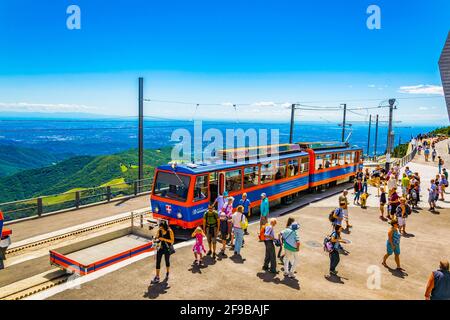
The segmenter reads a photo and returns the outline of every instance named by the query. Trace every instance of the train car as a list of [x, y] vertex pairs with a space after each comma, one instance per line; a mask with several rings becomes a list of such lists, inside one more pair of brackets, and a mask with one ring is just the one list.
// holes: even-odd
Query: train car
[[241, 199], [243, 192], [247, 193], [249, 199], [252, 203], [251, 207], [258, 207], [261, 201], [261, 193], [265, 193], [271, 203], [275, 202], [307, 189], [309, 185], [309, 165], [310, 161], [308, 153], [301, 150], [298, 144], [286, 144], [277, 146], [280, 153], [275, 157], [267, 152], [254, 157], [249, 156], [249, 149], [245, 150], [243, 160], [238, 160], [237, 155], [241, 150], [237, 149], [229, 150], [222, 150], [219, 155], [230, 160], [226, 162], [205, 164], [170, 164], [160, 166], [156, 169], [151, 197], [151, 202], [153, 217], [157, 219], [167, 219], [171, 225], [186, 229], [190, 229], [202, 224], [202, 218], [209, 204], [214, 202], [218, 195], [226, 191], [235, 198], [235, 204]]
[[347, 143], [325, 142], [311, 142], [307, 143], [300, 143], [301, 148], [310, 154], [310, 177], [309, 188], [316, 188], [325, 186], [331, 186], [350, 181], [354, 178], [362, 153], [362, 149], [357, 147], [350, 147]]
[[275, 146], [278, 151], [276, 157], [270, 154], [271, 146], [225, 150], [219, 151], [216, 163], [198, 163], [178, 164], [174, 163], [160, 166], [156, 169], [151, 197], [151, 205], [154, 219], [167, 219], [171, 225], [185, 229], [190, 229], [202, 224], [202, 218], [208, 207], [217, 197], [225, 191], [235, 199], [234, 203], [236, 206], [245, 191], [253, 206], [258, 208], [261, 201], [261, 193], [265, 193], [271, 204], [283, 202], [300, 192], [326, 185], [335, 184], [348, 181], [355, 175], [357, 166], [362, 150], [355, 147], [350, 147], [346, 144], [333, 143], [295, 143]]

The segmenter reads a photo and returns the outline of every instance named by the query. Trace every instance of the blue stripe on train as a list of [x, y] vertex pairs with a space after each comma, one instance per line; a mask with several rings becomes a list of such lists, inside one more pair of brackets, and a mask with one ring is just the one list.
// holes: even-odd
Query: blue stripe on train
[[[182, 213], [182, 220], [189, 222], [197, 220], [202, 218], [207, 209], [208, 205], [207, 203], [202, 204], [197, 206], [193, 206], [188, 208], [173, 204], [169, 204], [162, 201], [151, 199], [151, 205], [154, 212], [157, 207], [159, 211], [158, 214], [166, 216], [170, 218], [177, 219], [177, 214]], [[265, 187], [262, 184], [262, 188], [247, 192], [248, 198], [251, 202], [260, 200], [261, 193], [265, 193], [269, 197], [294, 189], [304, 186], [308, 186], [309, 180], [308, 175], [297, 179], [295, 179], [278, 184], [272, 185]], [[234, 196], [234, 206], [236, 206], [242, 197], [242, 193]], [[169, 213], [167, 209], [169, 209]]]
[[344, 168], [338, 168], [334, 170], [329, 170], [315, 173], [310, 176], [311, 180], [311, 183], [320, 182], [320, 181], [330, 179], [343, 175], [356, 172], [356, 164], [355, 166], [351, 166]]

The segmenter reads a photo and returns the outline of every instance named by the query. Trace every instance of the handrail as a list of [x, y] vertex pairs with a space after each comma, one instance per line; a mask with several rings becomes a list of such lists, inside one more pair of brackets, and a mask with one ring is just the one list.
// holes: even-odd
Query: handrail
[[72, 191], [26, 199], [0, 203], [0, 207], [3, 211], [5, 215], [5, 221], [11, 221], [36, 216], [40, 217], [44, 214], [78, 209], [83, 206], [97, 204], [127, 198], [135, 197], [144, 194], [150, 193], [152, 188], [153, 177], [148, 178], [121, 182], [105, 186], [92, 187], [76, 191]]

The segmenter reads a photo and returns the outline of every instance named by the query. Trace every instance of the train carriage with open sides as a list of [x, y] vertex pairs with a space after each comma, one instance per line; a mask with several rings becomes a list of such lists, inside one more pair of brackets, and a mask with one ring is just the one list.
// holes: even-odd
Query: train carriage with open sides
[[[276, 157], [270, 154], [271, 146], [222, 150], [218, 152], [218, 157], [210, 163], [170, 164], [160, 166], [156, 169], [151, 197], [151, 205], [154, 218], [168, 220], [170, 225], [179, 227], [183, 229], [191, 229], [202, 224], [203, 216], [207, 209], [209, 204], [213, 203], [217, 196], [225, 191], [235, 199], [235, 207], [241, 198], [243, 193], [247, 193], [252, 207], [258, 208], [261, 200], [261, 193], [266, 193], [271, 205], [275, 203], [286, 202], [303, 191], [315, 189], [320, 186], [327, 186], [350, 181], [355, 175], [357, 166], [362, 150], [356, 147], [351, 147], [344, 143], [295, 143], [275, 146], [278, 151]], [[252, 149], [257, 149], [256, 155], [250, 155]], [[236, 156], [241, 152], [244, 156]]]

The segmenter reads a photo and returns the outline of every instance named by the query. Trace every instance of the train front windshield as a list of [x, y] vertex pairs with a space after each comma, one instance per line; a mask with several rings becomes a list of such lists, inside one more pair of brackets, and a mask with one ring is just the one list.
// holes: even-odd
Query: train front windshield
[[188, 193], [190, 180], [190, 177], [173, 173], [163, 172], [158, 172], [153, 193], [154, 195], [183, 202], [187, 200]]

